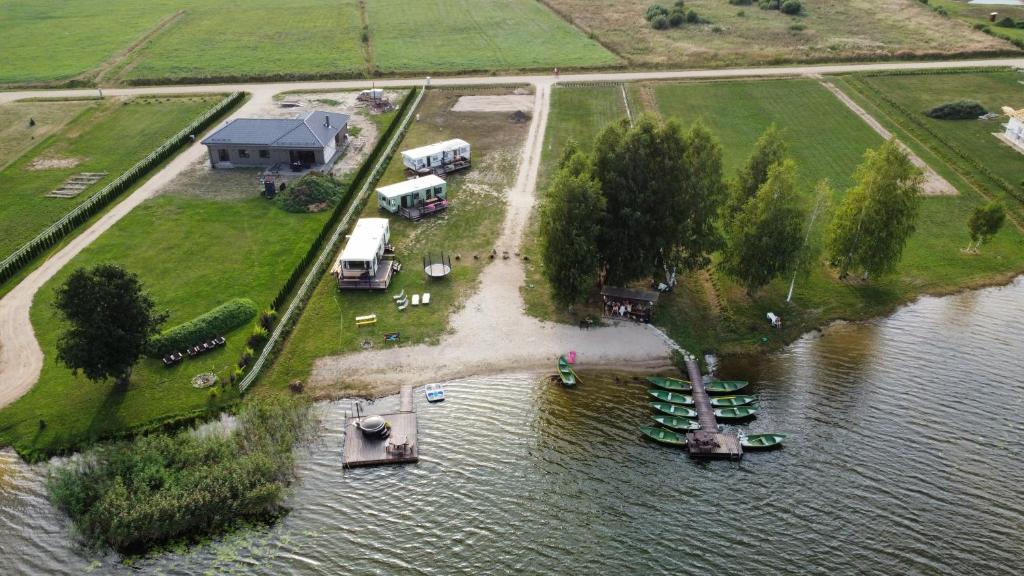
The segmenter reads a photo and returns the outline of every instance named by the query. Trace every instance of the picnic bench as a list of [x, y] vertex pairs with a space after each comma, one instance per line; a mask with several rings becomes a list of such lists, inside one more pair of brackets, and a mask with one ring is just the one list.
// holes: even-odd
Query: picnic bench
[[361, 327], [376, 324], [377, 320], [376, 314], [368, 314], [370, 315], [358, 316], [355, 319], [355, 323], [357, 327]]

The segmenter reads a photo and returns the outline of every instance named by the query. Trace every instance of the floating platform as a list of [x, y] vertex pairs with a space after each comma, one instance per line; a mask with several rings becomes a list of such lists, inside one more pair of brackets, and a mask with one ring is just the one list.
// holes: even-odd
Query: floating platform
[[727, 459], [738, 460], [742, 458], [743, 451], [737, 436], [720, 432], [709, 397], [704, 387], [703, 380], [699, 368], [694, 360], [687, 358], [686, 363], [689, 376], [692, 386], [691, 392], [701, 429], [687, 434], [687, 449], [691, 457], [710, 459]]
[[413, 405], [411, 386], [403, 386], [400, 393], [400, 411], [395, 413], [379, 414], [391, 427], [391, 434], [386, 438], [373, 437], [363, 434], [357, 425], [358, 418], [353, 417], [346, 418], [343, 454], [343, 468], [349, 468], [393, 464], [413, 463], [418, 461], [417, 417]]

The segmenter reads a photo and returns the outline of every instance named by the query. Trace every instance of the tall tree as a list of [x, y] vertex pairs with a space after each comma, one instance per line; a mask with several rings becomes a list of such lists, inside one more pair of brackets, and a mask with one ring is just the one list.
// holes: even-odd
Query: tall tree
[[128, 381], [132, 368], [143, 353], [150, 338], [157, 334], [167, 315], [156, 311], [154, 303], [136, 275], [112, 264], [102, 264], [88, 269], [79, 268], [58, 288], [54, 305], [69, 324], [67, 331], [59, 338], [57, 346], [58, 359], [75, 373], [81, 370], [88, 379], [95, 381], [113, 377], [123, 384]]
[[677, 256], [678, 263], [685, 269], [691, 270], [708, 266], [709, 254], [720, 249], [724, 243], [716, 223], [718, 214], [726, 197], [726, 188], [723, 177], [722, 149], [718, 141], [702, 123], [696, 122], [685, 136], [685, 152], [683, 156], [683, 179], [681, 183], [681, 196], [682, 210], [677, 214], [679, 229], [677, 233], [681, 243]]
[[1003, 226], [1006, 216], [1004, 207], [997, 200], [974, 210], [968, 222], [969, 233], [972, 242], [968, 247], [968, 251], [978, 251], [981, 245], [988, 242]]
[[794, 183], [795, 165], [790, 159], [770, 166], [767, 179], [754, 196], [743, 207], [730, 224], [728, 246], [723, 255], [722, 270], [737, 279], [750, 294], [795, 266], [801, 250], [805, 213], [797, 195]]
[[876, 150], [867, 149], [863, 161], [854, 174], [856, 184], [850, 189], [834, 215], [828, 239], [828, 248], [831, 260], [839, 269], [841, 278], [854, 270], [863, 271], [865, 279], [868, 275], [879, 275], [892, 271], [900, 259], [907, 240], [914, 231], [919, 207], [923, 176], [895, 140], [889, 140]]
[[555, 300], [561, 304], [571, 305], [583, 300], [593, 289], [599, 277], [600, 256], [598, 250], [598, 243], [605, 207], [605, 202], [598, 183], [590, 173], [586, 156], [578, 151], [574, 156], [564, 159], [562, 166], [549, 187], [540, 211], [540, 233], [545, 276], [550, 284]]
[[731, 220], [740, 212], [748, 201], [755, 196], [762, 185], [767, 181], [770, 168], [775, 164], [782, 162], [787, 156], [787, 149], [781, 133], [774, 123], [768, 127], [755, 144], [754, 149], [744, 166], [739, 170], [732, 184], [729, 197], [724, 209], [726, 219]]

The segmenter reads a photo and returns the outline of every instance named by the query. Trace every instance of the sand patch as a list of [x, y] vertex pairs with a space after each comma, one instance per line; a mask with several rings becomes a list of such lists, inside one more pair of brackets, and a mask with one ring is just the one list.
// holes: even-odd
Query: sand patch
[[475, 96], [461, 96], [451, 110], [457, 112], [514, 112], [518, 111], [533, 112], [534, 96], [530, 95], [477, 95]]
[[35, 171], [73, 168], [81, 163], [84, 159], [71, 157], [39, 157], [30, 162], [25, 168], [31, 171]]

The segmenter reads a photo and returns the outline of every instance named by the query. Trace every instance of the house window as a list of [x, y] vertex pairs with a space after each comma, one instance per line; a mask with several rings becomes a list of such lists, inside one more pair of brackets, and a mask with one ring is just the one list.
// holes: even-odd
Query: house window
[[249, 158], [250, 156], [249, 152], [247, 150], [243, 149], [238, 149], [238, 154], [239, 158]]
[[218, 157], [220, 161], [227, 162], [229, 161], [229, 154], [227, 149], [219, 149], [218, 152]]
[[264, 150], [259, 150], [259, 158], [265, 159], [269, 159], [270, 158], [270, 154], [269, 150], [263, 149]]
[[434, 195], [437, 196], [441, 196], [439, 195], [443, 192], [443, 188], [442, 186], [438, 186], [434, 188]]

